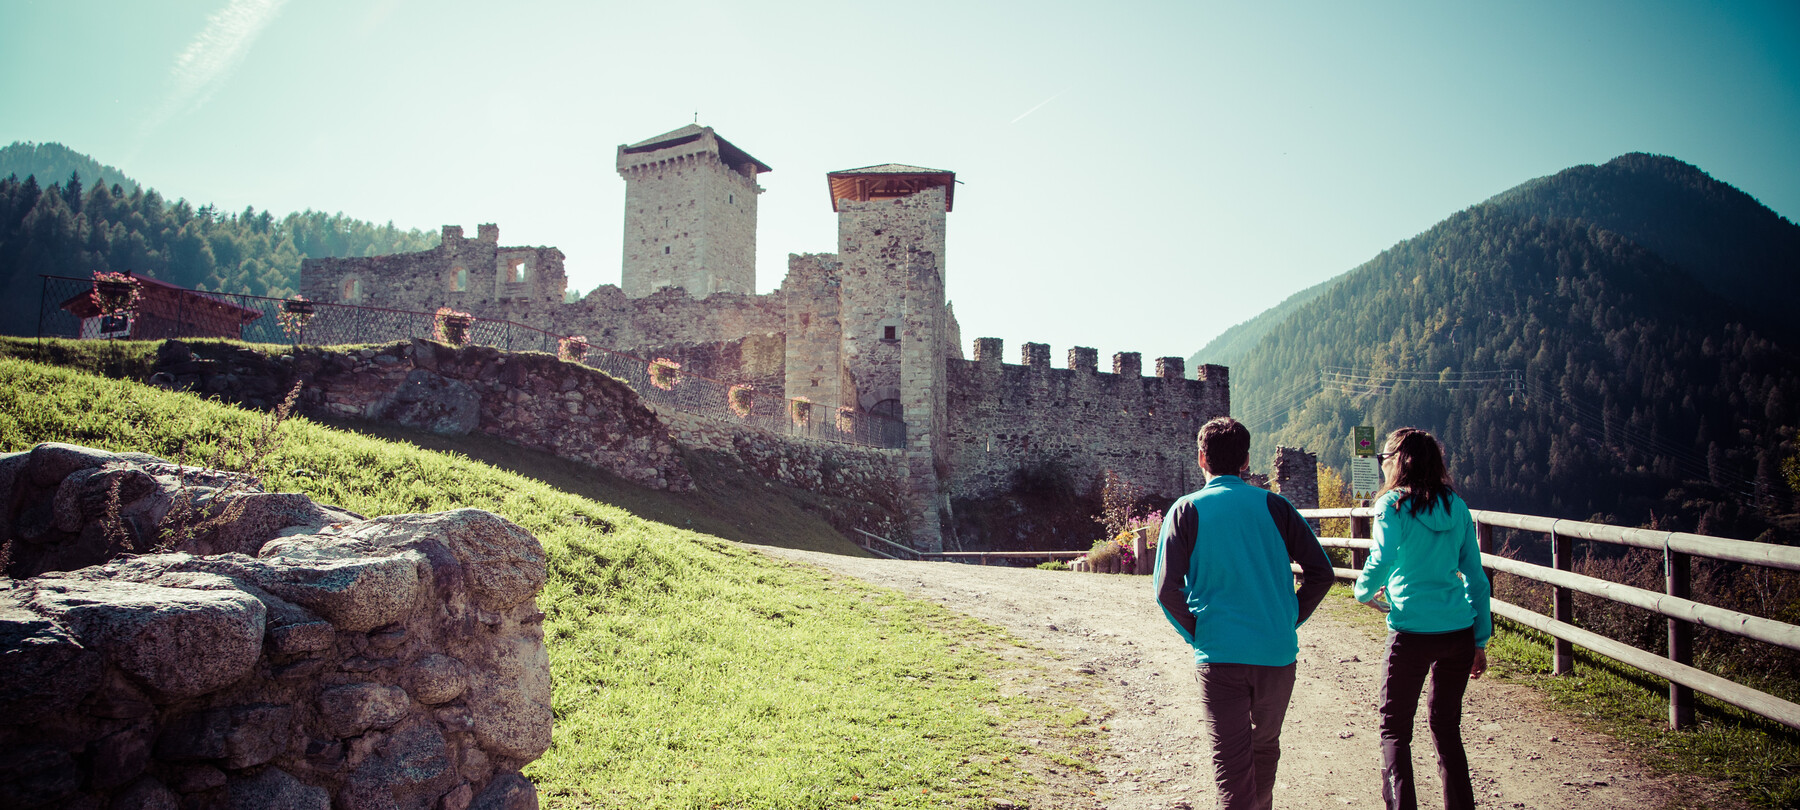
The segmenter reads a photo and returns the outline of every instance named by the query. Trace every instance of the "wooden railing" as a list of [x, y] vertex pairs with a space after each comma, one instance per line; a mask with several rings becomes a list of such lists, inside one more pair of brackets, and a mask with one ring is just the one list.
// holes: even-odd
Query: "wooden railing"
[[[1669, 681], [1669, 725], [1683, 729], [1693, 723], [1694, 690], [1792, 728], [1800, 729], [1800, 705], [1692, 667], [1692, 626], [1697, 625], [1800, 651], [1800, 627], [1690, 600], [1690, 558], [1699, 557], [1800, 572], [1800, 548], [1683, 533], [1617, 527], [1569, 520], [1473, 510], [1484, 567], [1552, 585], [1553, 591], [1551, 617], [1496, 599], [1492, 603], [1493, 614], [1554, 637], [1553, 672], [1559, 675], [1572, 672], [1574, 644]], [[1573, 625], [1573, 593], [1579, 591], [1665, 616], [1668, 624], [1668, 652], [1665, 658]], [[1662, 551], [1665, 590], [1660, 593], [1573, 573], [1571, 547], [1574, 539]], [[1334, 570], [1339, 578], [1355, 579], [1370, 546], [1372, 508], [1300, 509], [1306, 518], [1349, 518], [1352, 537], [1320, 537], [1322, 545], [1352, 549], [1353, 568]], [[1494, 555], [1494, 526], [1549, 535], [1552, 565], [1547, 567]]]

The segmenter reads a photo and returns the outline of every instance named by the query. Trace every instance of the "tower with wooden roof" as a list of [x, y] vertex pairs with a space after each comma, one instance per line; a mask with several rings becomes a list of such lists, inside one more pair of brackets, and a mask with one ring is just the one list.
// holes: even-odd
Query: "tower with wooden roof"
[[667, 287], [681, 287], [697, 299], [717, 292], [755, 293], [755, 249], [758, 195], [763, 191], [755, 177], [771, 168], [717, 135], [713, 128], [693, 124], [634, 144], [618, 146], [617, 169], [626, 182], [626, 204], [621, 287], [628, 297], [641, 298]]
[[915, 539], [941, 551], [940, 516], [949, 510], [937, 471], [947, 465], [946, 424], [946, 361], [953, 352], [944, 284], [946, 219], [953, 202], [955, 175], [950, 171], [897, 164], [884, 164], [829, 173], [828, 182], [839, 225], [841, 362], [861, 408], [900, 417], [906, 425], [909, 498], [921, 524], [915, 527]]

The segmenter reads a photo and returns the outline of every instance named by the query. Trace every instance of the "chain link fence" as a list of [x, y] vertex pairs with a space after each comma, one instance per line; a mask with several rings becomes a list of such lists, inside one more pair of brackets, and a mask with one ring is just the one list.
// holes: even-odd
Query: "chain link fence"
[[449, 312], [425, 313], [353, 305], [189, 290], [142, 277], [130, 312], [111, 311], [107, 292], [90, 279], [43, 275], [36, 336], [84, 339], [127, 338], [131, 339], [220, 338], [279, 345], [377, 344], [427, 337], [454, 345], [480, 345], [508, 351], [534, 351], [558, 354], [623, 380], [653, 406], [781, 433], [846, 444], [899, 449], [905, 446], [905, 423], [891, 416], [783, 397], [782, 392], [766, 391], [685, 373], [673, 362], [643, 358], [594, 347], [531, 326]]

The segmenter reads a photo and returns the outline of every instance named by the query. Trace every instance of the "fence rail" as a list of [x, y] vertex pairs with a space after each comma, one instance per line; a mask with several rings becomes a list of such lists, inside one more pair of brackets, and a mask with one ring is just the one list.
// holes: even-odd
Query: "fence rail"
[[[1492, 601], [1494, 614], [1549, 635], [1554, 638], [1553, 673], [1560, 675], [1573, 671], [1573, 644], [1669, 681], [1669, 722], [1672, 728], [1685, 728], [1693, 722], [1693, 691], [1697, 691], [1795, 729], [1800, 729], [1800, 705], [1692, 667], [1692, 627], [1698, 625], [1794, 650], [1800, 650], [1800, 627], [1690, 600], [1690, 558], [1699, 557], [1800, 572], [1800, 548], [1675, 532], [1664, 532], [1472, 509], [1484, 567], [1549, 584], [1553, 589], [1551, 617], [1497, 599]], [[1662, 615], [1668, 620], [1668, 654], [1666, 658], [1578, 627], [1572, 622], [1572, 593], [1581, 592]], [[1571, 541], [1576, 539], [1663, 551], [1665, 590], [1660, 593], [1573, 573]], [[1370, 547], [1372, 507], [1299, 510], [1307, 518], [1349, 518], [1352, 537], [1320, 537], [1322, 545], [1352, 549], [1353, 568], [1334, 570], [1339, 578], [1355, 578]], [[1492, 528], [1501, 527], [1547, 534], [1552, 544], [1552, 565], [1548, 567], [1494, 555]]]
[[[93, 279], [43, 275], [36, 335], [80, 339], [127, 337], [135, 339], [227, 338], [256, 343], [328, 345], [390, 342], [421, 338], [514, 351], [558, 352], [569, 348], [568, 336], [505, 320], [472, 317], [465, 323], [451, 321], [443, 315], [356, 305], [186, 290], [147, 280], [138, 310], [123, 320], [98, 317], [86, 303], [93, 288]], [[687, 373], [669, 364], [584, 344], [578, 361], [627, 382], [650, 406], [755, 426], [763, 430], [844, 444], [884, 448], [905, 448], [905, 422], [891, 416], [807, 401]]]

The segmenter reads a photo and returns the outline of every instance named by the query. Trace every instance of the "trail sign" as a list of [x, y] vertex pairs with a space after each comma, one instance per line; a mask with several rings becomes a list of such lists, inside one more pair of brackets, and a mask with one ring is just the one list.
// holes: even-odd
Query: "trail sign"
[[1376, 453], [1374, 428], [1370, 426], [1355, 426], [1353, 430], [1353, 447], [1354, 455], [1358, 457], [1373, 457]]
[[1380, 485], [1380, 476], [1377, 461], [1371, 456], [1358, 456], [1352, 458], [1351, 473], [1351, 482], [1354, 499], [1361, 500], [1371, 498]]

